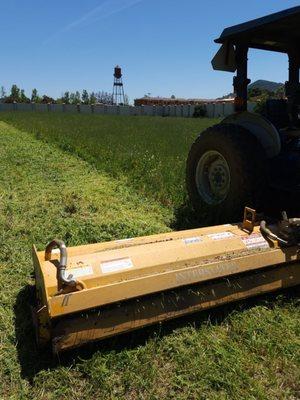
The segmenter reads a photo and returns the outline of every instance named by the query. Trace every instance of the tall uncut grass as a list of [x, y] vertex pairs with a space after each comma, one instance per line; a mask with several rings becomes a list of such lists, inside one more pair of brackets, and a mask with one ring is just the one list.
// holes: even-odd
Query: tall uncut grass
[[1, 119], [23, 130], [34, 133], [35, 137], [56, 144], [62, 148], [76, 154], [95, 165], [99, 170], [107, 172], [115, 178], [124, 179], [142, 194], [153, 197], [158, 200], [164, 205], [175, 207], [179, 206], [185, 201], [185, 164], [188, 152], [191, 144], [198, 134], [209, 126], [217, 122], [217, 120], [209, 119], [141, 117], [65, 114], [51, 113], [39, 113], [11, 112], [9, 113], [1, 113]]

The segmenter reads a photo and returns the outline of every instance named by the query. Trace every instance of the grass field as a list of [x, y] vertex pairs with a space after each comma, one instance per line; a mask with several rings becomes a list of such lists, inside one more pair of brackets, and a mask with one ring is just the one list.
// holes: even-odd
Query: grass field
[[20, 129], [31, 132], [38, 138], [57, 145], [63, 149], [79, 156], [95, 166], [100, 171], [105, 171], [115, 178], [123, 179], [141, 193], [147, 196], [151, 196], [163, 204], [173, 208], [181, 205], [185, 200], [185, 185], [184, 181], [186, 156], [192, 142], [200, 132], [217, 121], [212, 119], [134, 117], [120, 116], [119, 117], [98, 115], [92, 116], [88, 115], [48, 113], [1, 113], [1, 119]]
[[[34, 242], [40, 250], [55, 236], [63, 239], [70, 245], [120, 238], [169, 230], [174, 220], [174, 211], [184, 196], [184, 189], [178, 187], [183, 178], [177, 174], [179, 166], [184, 164], [185, 153], [196, 132], [213, 121], [152, 118], [126, 120], [135, 132], [131, 134], [125, 120], [111, 121], [112, 126], [122, 126], [120, 145], [108, 119], [89, 116], [50, 116], [46, 114], [3, 114], [0, 119], [8, 121], [22, 131], [0, 121], [0, 235], [1, 239], [0, 268], [0, 399], [183, 399], [300, 399], [300, 316], [297, 290], [242, 303], [157, 326], [70, 352], [55, 360], [48, 352], [38, 353], [35, 347], [29, 304], [32, 299], [33, 274], [31, 259], [31, 246]], [[150, 160], [153, 152], [158, 165], [163, 165], [161, 176], [157, 173], [161, 195], [157, 196], [156, 183], [138, 183], [138, 166], [118, 173], [124, 160], [138, 159], [148, 149]], [[110, 165], [108, 155], [111, 147], [112, 154], [118, 155], [116, 165]], [[172, 148], [172, 139], [181, 140], [180, 147]], [[169, 179], [165, 159], [168, 165], [174, 165]], [[86, 144], [80, 146], [80, 132], [85, 139]], [[71, 129], [78, 130], [73, 138]], [[137, 143], [133, 152], [128, 148]], [[161, 140], [163, 148], [157, 149]], [[178, 164], [171, 162], [178, 157]], [[163, 196], [164, 187], [168, 195]]]

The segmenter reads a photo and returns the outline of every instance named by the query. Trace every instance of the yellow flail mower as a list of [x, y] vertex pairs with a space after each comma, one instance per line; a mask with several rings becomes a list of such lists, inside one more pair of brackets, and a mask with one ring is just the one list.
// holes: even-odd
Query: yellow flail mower
[[299, 244], [300, 240], [300, 219], [288, 219], [285, 213], [281, 222], [268, 226], [264, 220], [257, 227], [255, 221], [255, 210], [245, 208], [245, 218], [242, 224], [229, 224], [184, 231], [67, 248], [61, 240], [54, 240], [42, 251], [33, 250], [36, 284], [37, 307], [34, 312], [38, 344], [42, 346], [52, 344], [53, 351], [58, 352], [93, 341], [110, 337], [124, 332], [128, 332], [155, 323], [253, 296], [300, 284]]
[[[300, 219], [287, 217], [285, 212], [277, 221], [256, 216], [255, 209], [266, 214], [267, 205], [278, 206], [278, 210], [286, 209], [285, 202], [299, 215], [300, 171], [300, 93], [299, 71], [300, 63], [299, 42], [300, 6], [226, 29], [216, 41], [221, 47], [212, 61], [214, 69], [235, 72], [234, 85], [236, 96], [234, 114], [227, 117], [220, 123], [200, 134], [191, 148], [187, 162], [187, 188], [192, 205], [205, 228], [68, 248], [59, 240], [52, 241], [43, 252], [33, 251], [36, 285], [37, 306], [34, 312], [38, 342], [41, 346], [51, 344], [55, 352], [143, 327], [155, 323], [253, 296], [300, 284], [299, 246], [300, 242]], [[264, 117], [247, 111], [247, 57], [249, 48], [286, 53], [289, 61], [288, 81], [285, 86], [287, 97], [267, 102]], [[244, 221], [239, 224], [225, 224], [241, 219], [245, 204]]]

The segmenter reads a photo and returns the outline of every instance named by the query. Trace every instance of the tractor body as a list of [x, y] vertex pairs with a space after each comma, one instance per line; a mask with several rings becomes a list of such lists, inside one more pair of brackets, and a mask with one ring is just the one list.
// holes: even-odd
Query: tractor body
[[[225, 118], [221, 123], [200, 134], [190, 151], [187, 163], [187, 185], [192, 204], [203, 224], [212, 224], [237, 220], [245, 204], [250, 205], [262, 212], [279, 211], [284, 208], [298, 212], [298, 203], [300, 188], [300, 87], [299, 78], [300, 56], [300, 6], [225, 29], [215, 42], [222, 45], [212, 61], [213, 69], [236, 73], [233, 82], [235, 97], [235, 114]], [[249, 49], [258, 49], [283, 53], [287, 55], [289, 67], [284, 99], [271, 99], [267, 101], [265, 115], [254, 114], [247, 111], [248, 83], [248, 55]]]

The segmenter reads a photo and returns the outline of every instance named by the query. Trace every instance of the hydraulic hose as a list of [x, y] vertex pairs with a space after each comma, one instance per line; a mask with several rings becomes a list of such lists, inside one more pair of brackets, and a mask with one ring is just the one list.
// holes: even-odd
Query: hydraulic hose
[[282, 245], [288, 245], [288, 242], [285, 240], [279, 237], [270, 230], [267, 226], [266, 221], [262, 220], [260, 224], [260, 230], [263, 235], [267, 238], [271, 240], [273, 240], [277, 241]]
[[57, 267], [57, 276], [58, 286], [60, 290], [63, 285], [72, 286], [76, 286], [79, 282], [71, 278], [66, 277], [67, 255], [67, 249], [65, 244], [62, 240], [56, 239], [55, 239], [49, 243], [46, 247], [45, 252], [45, 260], [50, 260], [52, 251], [54, 248], [58, 247], [60, 251], [60, 257], [59, 264]]

